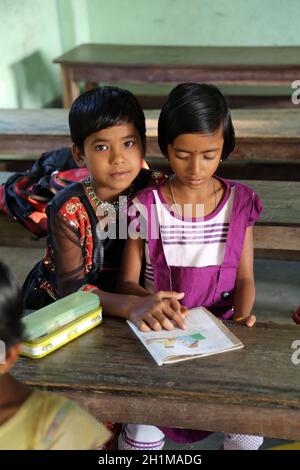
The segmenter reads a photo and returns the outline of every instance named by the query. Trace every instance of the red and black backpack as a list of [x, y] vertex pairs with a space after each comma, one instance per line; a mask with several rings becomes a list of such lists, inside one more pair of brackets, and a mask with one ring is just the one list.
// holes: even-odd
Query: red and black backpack
[[83, 179], [88, 175], [87, 168], [78, 168], [73, 160], [70, 148], [64, 148], [54, 151], [43, 153], [39, 159], [35, 162], [31, 170], [24, 172], [15, 173], [9, 177], [7, 181], [0, 186], [0, 210], [6, 214], [13, 217], [17, 220], [31, 232], [39, 237], [47, 235], [47, 228], [46, 205], [54, 196], [57, 192], [72, 183]]
[[[46, 207], [58, 191], [75, 182], [80, 181], [88, 176], [88, 170], [85, 168], [79, 168], [74, 161], [72, 155], [70, 148], [63, 148], [44, 153], [34, 164], [31, 170], [15, 173], [9, 177], [7, 181], [0, 186], [0, 211], [1, 211], [17, 220], [31, 232], [39, 237], [47, 235], [47, 224]], [[142, 168], [148, 168], [147, 164], [143, 159]]]

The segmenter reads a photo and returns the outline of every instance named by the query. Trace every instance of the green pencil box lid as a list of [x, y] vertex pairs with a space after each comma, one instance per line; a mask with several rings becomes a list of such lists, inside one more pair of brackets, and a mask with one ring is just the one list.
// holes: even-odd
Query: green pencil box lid
[[29, 341], [50, 333], [83, 315], [96, 309], [99, 305], [100, 301], [98, 296], [90, 292], [86, 292], [78, 291], [63, 298], [41, 309], [37, 310], [22, 318], [22, 322], [24, 327], [24, 332], [25, 340]]

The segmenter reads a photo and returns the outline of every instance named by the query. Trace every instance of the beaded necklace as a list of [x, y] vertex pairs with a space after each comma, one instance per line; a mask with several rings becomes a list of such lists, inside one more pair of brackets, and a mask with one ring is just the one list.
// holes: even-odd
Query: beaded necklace
[[115, 223], [117, 218], [116, 213], [123, 210], [127, 204], [127, 198], [131, 198], [134, 192], [132, 184], [129, 189], [128, 194], [125, 195], [124, 194], [120, 202], [120, 197], [119, 195], [118, 200], [114, 201], [102, 201], [96, 194], [92, 182], [91, 177], [88, 177], [84, 182], [87, 192], [89, 196], [95, 204], [98, 209], [99, 206], [103, 210], [103, 214], [105, 217], [108, 216], [108, 222]]

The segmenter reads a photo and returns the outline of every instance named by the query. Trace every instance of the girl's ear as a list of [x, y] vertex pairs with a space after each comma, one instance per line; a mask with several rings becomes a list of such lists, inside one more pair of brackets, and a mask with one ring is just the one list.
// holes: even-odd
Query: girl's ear
[[71, 149], [72, 151], [72, 155], [75, 162], [78, 166], [79, 167], [84, 167], [86, 166], [85, 161], [85, 157], [77, 146], [73, 143]]
[[2, 375], [8, 372], [13, 366], [18, 358], [18, 357], [20, 353], [20, 345], [19, 343], [10, 347], [6, 355], [6, 360], [4, 364], [0, 364], [0, 375]]

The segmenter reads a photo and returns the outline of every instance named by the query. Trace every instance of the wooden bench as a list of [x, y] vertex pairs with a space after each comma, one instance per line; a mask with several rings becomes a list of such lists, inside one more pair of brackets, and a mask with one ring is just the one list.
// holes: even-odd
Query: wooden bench
[[283, 85], [290, 87], [292, 82], [300, 77], [300, 47], [231, 47], [159, 46], [92, 44], [82, 44], [58, 57], [53, 61], [61, 66], [61, 70], [64, 104], [68, 108], [80, 92], [78, 82], [93, 83], [139, 84], [174, 84], [182, 82], [209, 82], [219, 85]]
[[[293, 109], [283, 109], [279, 111], [274, 109], [260, 110], [232, 110], [232, 116], [236, 131], [237, 145], [230, 159], [238, 160], [249, 160], [257, 162], [262, 160], [273, 161], [284, 161], [299, 162], [300, 154], [300, 107]], [[69, 147], [71, 143], [67, 120], [67, 111], [62, 109], [47, 109], [25, 110], [14, 109], [2, 110], [0, 112], [0, 154], [26, 154], [39, 155], [43, 152], [63, 147]], [[146, 111], [147, 139], [147, 156], [156, 157], [161, 154], [157, 142], [157, 122], [159, 111]]]
[[64, 394], [77, 401], [101, 420], [159, 425], [235, 433], [250, 434], [287, 439], [300, 439], [300, 366], [292, 363], [292, 343], [300, 338], [299, 327], [290, 325], [258, 324], [252, 329], [239, 325], [227, 324], [245, 345], [243, 349], [166, 366], [157, 366], [144, 347], [134, 335], [124, 321], [105, 317], [104, 323], [95, 329], [41, 360], [19, 359], [13, 370], [13, 375], [28, 385]]
[[[300, 259], [300, 206], [294, 202], [300, 200], [300, 182], [264, 181], [242, 181], [253, 188], [260, 196], [264, 204], [264, 211], [260, 219], [254, 228], [254, 239], [255, 253], [256, 257], [279, 259]], [[29, 246], [34, 247], [45, 246], [46, 242], [45, 238], [38, 239], [33, 235], [18, 222], [0, 213], [0, 246]], [[4, 172], [0, 174], [0, 183], [5, 181], [9, 174]]]
[[[228, 102], [231, 109], [244, 109], [259, 108], [263, 109], [270, 108], [293, 108], [294, 105], [291, 99], [292, 90], [290, 82], [288, 85], [260, 85], [262, 84], [254, 85], [244, 84], [226, 85], [218, 84], [218, 88], [222, 91]], [[174, 85], [166, 84], [158, 84], [154, 83], [148, 84], [118, 83], [117, 86], [124, 89], [130, 90], [137, 98], [144, 110], [160, 109], [165, 101], [167, 96], [174, 87]], [[111, 85], [108, 83], [88, 83], [83, 87], [82, 91], [86, 91], [97, 86]]]

